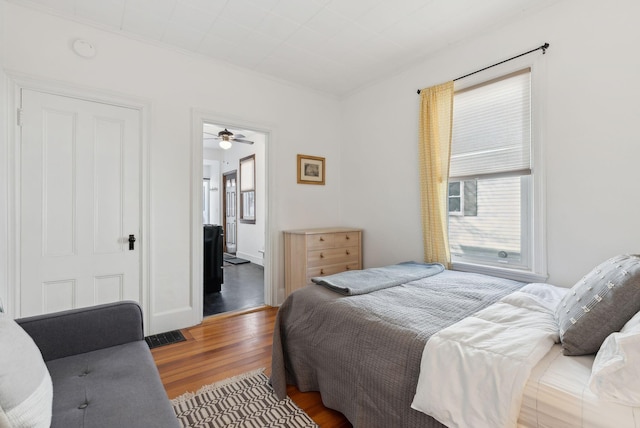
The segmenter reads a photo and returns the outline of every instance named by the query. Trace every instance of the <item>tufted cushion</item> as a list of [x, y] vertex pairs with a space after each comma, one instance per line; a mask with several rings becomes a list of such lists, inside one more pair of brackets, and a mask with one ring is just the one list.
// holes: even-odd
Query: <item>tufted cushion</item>
[[48, 428], [51, 422], [52, 414], [52, 381], [39, 350], [29, 335], [13, 320], [0, 313], [0, 426], [19, 427]]
[[640, 310], [640, 255], [620, 255], [604, 262], [599, 265], [572, 287], [559, 304], [556, 313], [564, 355], [572, 356], [596, 353], [604, 341], [611, 333], [619, 331], [632, 316]]
[[165, 427], [179, 427], [178, 421], [170, 405], [151, 353], [145, 341], [141, 340], [99, 350], [47, 361], [54, 388], [52, 428], [84, 427], [105, 428], [123, 427], [132, 428]]

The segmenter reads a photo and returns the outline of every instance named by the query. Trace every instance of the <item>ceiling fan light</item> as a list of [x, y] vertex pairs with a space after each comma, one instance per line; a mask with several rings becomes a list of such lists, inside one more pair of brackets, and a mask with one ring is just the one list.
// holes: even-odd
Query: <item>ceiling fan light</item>
[[232, 147], [232, 143], [228, 140], [224, 139], [219, 142], [220, 149], [221, 148], [227, 150], [231, 148]]

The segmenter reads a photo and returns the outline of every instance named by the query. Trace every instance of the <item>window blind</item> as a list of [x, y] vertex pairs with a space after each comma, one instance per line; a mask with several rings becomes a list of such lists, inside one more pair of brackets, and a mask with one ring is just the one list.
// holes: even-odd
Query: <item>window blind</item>
[[526, 69], [489, 82], [456, 92], [454, 102], [450, 177], [455, 178], [491, 176], [513, 173], [520, 175], [529, 174], [531, 169], [531, 126], [530, 122], [531, 108], [531, 94], [530, 69]]
[[254, 175], [255, 167], [255, 157], [248, 157], [240, 160], [240, 188], [241, 192], [250, 191], [255, 190], [255, 179]]

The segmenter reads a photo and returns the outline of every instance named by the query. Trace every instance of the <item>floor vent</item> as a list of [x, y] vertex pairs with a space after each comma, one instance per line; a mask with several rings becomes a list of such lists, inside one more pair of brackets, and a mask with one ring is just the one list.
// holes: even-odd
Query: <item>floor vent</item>
[[169, 331], [171, 332], [162, 333], [145, 337], [145, 340], [149, 347], [151, 349], [162, 346], [179, 342], [187, 340], [185, 338], [179, 330]]

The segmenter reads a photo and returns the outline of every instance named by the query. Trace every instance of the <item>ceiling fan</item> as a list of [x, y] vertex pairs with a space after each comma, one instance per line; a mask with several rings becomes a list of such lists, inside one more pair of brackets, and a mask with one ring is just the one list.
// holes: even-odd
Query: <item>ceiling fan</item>
[[253, 141], [246, 140], [244, 135], [240, 134], [234, 134], [225, 128], [216, 135], [205, 131], [204, 134], [204, 140], [219, 140], [219, 145], [222, 149], [226, 150], [232, 147], [232, 142], [235, 142], [249, 144], [254, 144]]

